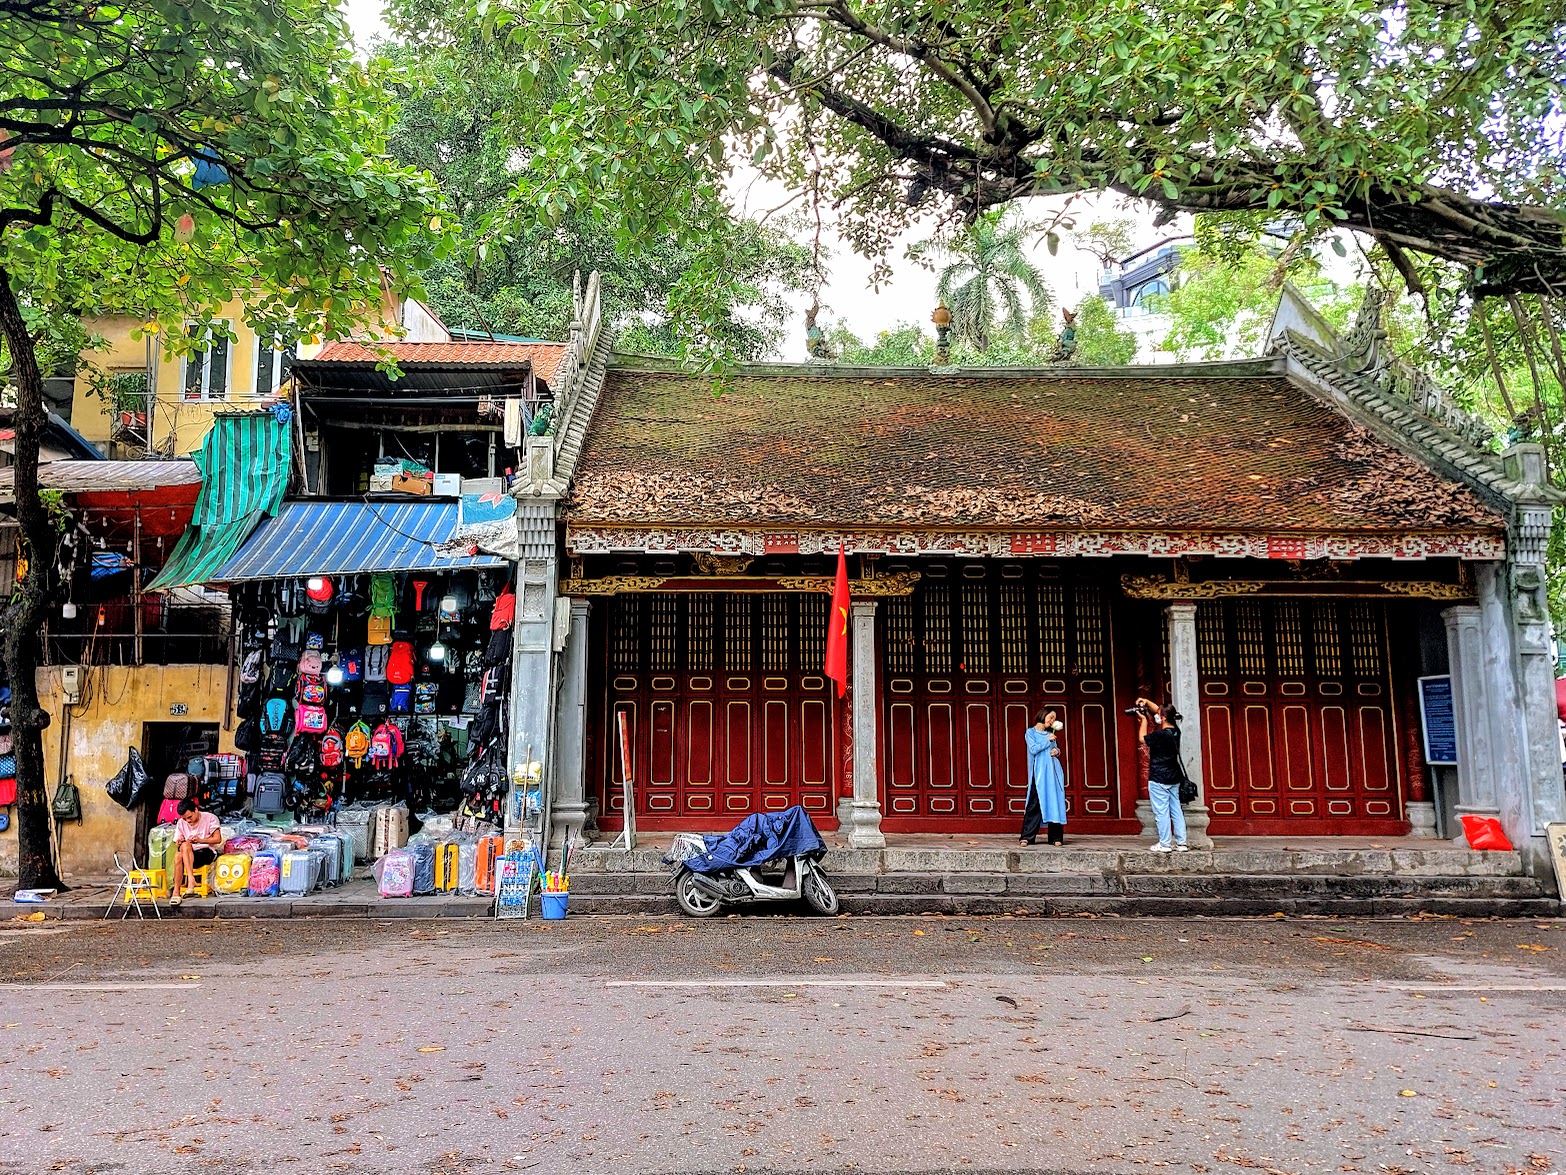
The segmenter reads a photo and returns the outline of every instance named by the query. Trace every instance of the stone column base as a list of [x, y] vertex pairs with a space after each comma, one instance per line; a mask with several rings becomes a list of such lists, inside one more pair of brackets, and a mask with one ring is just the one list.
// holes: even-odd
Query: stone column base
[[1210, 814], [1206, 805], [1199, 802], [1184, 807], [1184, 814], [1187, 830], [1187, 843], [1190, 848], [1196, 850], [1207, 850], [1213, 848], [1213, 842], [1207, 831], [1210, 823]]
[[848, 846], [857, 849], [879, 849], [886, 847], [886, 839], [881, 830], [881, 812], [879, 803], [872, 801], [854, 800], [850, 802], [849, 817], [846, 827]]
[[573, 804], [562, 804], [555, 807], [551, 813], [550, 847], [561, 847], [568, 839], [575, 843], [589, 843], [593, 838], [585, 832], [588, 813], [588, 807], [585, 801]]
[[1141, 835], [1156, 838], [1157, 834], [1156, 823], [1149, 800], [1145, 798], [1137, 799], [1135, 810], [1135, 814], [1141, 826]]
[[1436, 839], [1436, 815], [1434, 802], [1409, 801], [1406, 805], [1406, 812], [1410, 825], [1409, 837], [1419, 839]]
[[851, 796], [843, 796], [837, 801], [836, 813], [840, 832], [846, 835], [852, 825], [852, 816], [853, 800]]

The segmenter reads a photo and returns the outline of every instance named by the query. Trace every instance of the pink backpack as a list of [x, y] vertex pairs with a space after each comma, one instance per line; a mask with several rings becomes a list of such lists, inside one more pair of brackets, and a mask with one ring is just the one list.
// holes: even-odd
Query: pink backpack
[[398, 767], [401, 756], [405, 749], [404, 740], [400, 730], [394, 725], [385, 721], [375, 729], [370, 744], [369, 757], [372, 767], [386, 769]]
[[329, 725], [325, 709], [319, 705], [299, 704], [295, 711], [295, 734], [322, 734], [327, 730]]

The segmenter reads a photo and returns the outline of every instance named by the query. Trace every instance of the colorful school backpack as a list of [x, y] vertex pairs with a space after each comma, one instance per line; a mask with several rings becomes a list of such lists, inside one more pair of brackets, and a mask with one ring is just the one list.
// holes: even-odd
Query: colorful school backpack
[[413, 680], [415, 665], [413, 644], [405, 640], [399, 640], [391, 644], [385, 670], [385, 679], [396, 686], [409, 683]]
[[324, 654], [318, 650], [307, 650], [301, 656], [298, 665], [298, 672], [300, 676], [320, 676], [324, 671]]
[[389, 619], [396, 614], [396, 587], [394, 578], [390, 573], [379, 572], [372, 575], [370, 589], [370, 614], [372, 619], [378, 618]]
[[395, 714], [405, 714], [410, 712], [412, 706], [413, 686], [409, 683], [402, 683], [391, 686], [389, 697], [388, 712]]
[[365, 757], [369, 754], [371, 743], [371, 730], [363, 721], [357, 721], [349, 728], [344, 737], [344, 753], [355, 768], [360, 767]]
[[329, 612], [334, 596], [334, 585], [332, 579], [326, 576], [313, 577], [307, 581], [304, 606], [310, 612], [319, 614]]
[[342, 734], [334, 728], [330, 728], [323, 735], [319, 750], [320, 767], [327, 770], [334, 770], [342, 766], [345, 755], [344, 740]]
[[392, 652], [388, 644], [373, 644], [366, 649], [364, 661], [364, 680], [369, 683], [386, 681]]
[[240, 682], [247, 684], [253, 684], [259, 682], [261, 678], [265, 659], [262, 650], [256, 649], [246, 654], [240, 672]]
[[358, 648], [341, 650], [338, 655], [337, 666], [342, 672], [344, 683], [357, 682], [363, 680], [363, 657]]
[[369, 757], [372, 767], [387, 769], [397, 767], [406, 746], [401, 732], [393, 723], [383, 722], [375, 730], [370, 740]]
[[367, 647], [381, 646], [390, 644], [392, 639], [392, 616], [381, 617], [371, 616], [368, 621], [367, 628], [366, 643]]
[[272, 697], [265, 703], [260, 720], [260, 733], [264, 736], [277, 736], [285, 733], [289, 714], [289, 701], [283, 697]]
[[326, 686], [323, 677], [313, 674], [301, 674], [298, 680], [296, 690], [296, 698], [299, 703], [307, 705], [318, 706], [325, 704], [327, 693]]
[[295, 710], [295, 735], [315, 735], [324, 734], [329, 724], [325, 708], [319, 705], [301, 704]]

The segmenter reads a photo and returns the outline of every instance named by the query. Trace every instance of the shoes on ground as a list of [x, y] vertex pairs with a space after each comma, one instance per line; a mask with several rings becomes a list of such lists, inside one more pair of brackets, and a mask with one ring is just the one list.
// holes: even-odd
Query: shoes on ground
[[1149, 851], [1156, 853], [1170, 853], [1176, 850], [1172, 847], [1160, 842], [1150, 846]]
[[1176, 844], [1173, 851], [1182, 853], [1190, 851], [1188, 845], [1181, 843], [1183, 844]]
[[182, 901], [182, 895], [179, 893], [175, 893], [169, 897], [169, 906], [178, 907]]

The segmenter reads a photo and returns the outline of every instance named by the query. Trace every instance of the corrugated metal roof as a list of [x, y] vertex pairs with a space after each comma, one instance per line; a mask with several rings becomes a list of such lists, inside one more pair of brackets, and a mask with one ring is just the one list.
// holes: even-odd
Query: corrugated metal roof
[[476, 365], [491, 366], [530, 363], [539, 378], [551, 383], [567, 347], [560, 343], [525, 343], [494, 341], [485, 339], [444, 343], [390, 343], [373, 345], [351, 342], [335, 342], [327, 344], [316, 358], [303, 363], [379, 363], [387, 354], [399, 363], [425, 363], [445, 365]]
[[[195, 462], [188, 460], [161, 461], [79, 460], [60, 460], [39, 466], [40, 487], [68, 492], [124, 492], [143, 489], [199, 484], [202, 476]], [[0, 484], [10, 486], [15, 472], [8, 467], [0, 471]]]
[[433, 570], [506, 566], [504, 559], [488, 555], [453, 558], [440, 554], [435, 545], [452, 541], [459, 520], [457, 501], [385, 502], [286, 501], [276, 517], [264, 523], [236, 554], [211, 577], [214, 582], [321, 575], [346, 575], [378, 571]]

